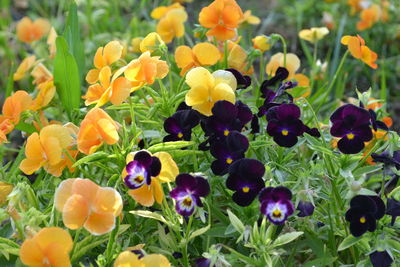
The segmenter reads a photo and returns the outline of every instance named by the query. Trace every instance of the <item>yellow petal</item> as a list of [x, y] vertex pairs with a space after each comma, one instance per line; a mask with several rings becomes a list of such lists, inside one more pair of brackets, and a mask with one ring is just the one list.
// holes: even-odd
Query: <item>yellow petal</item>
[[221, 57], [220, 53], [217, 47], [212, 44], [204, 42], [205, 43], [200, 43], [194, 46], [193, 48], [193, 52], [195, 56], [199, 63], [203, 66], [211, 66], [217, 63], [218, 61]]
[[158, 158], [159, 158], [162, 167], [160, 173], [157, 177], [159, 178], [161, 182], [171, 182], [175, 181], [176, 176], [179, 174], [179, 169], [177, 165], [169, 153], [165, 152], [158, 152], [153, 155]]
[[164, 256], [160, 254], [150, 254], [145, 256], [141, 259], [141, 261], [145, 267], [170, 267], [171, 265], [167, 258]]
[[101, 119], [97, 122], [99, 126], [98, 129], [101, 135], [107, 144], [111, 145], [112, 144], [116, 144], [114, 143], [118, 142], [119, 138], [117, 130], [113, 122], [107, 119]]
[[34, 239], [26, 239], [21, 246], [19, 253], [21, 261], [26, 265], [31, 266], [42, 266], [43, 260], [45, 256], [43, 252], [37, 243]]
[[118, 41], [110, 41], [104, 48], [104, 57], [105, 63], [106, 65], [110, 65], [121, 58], [123, 47]]
[[212, 88], [214, 85], [214, 78], [208, 70], [202, 67], [196, 67], [188, 72], [186, 76], [186, 82], [191, 88], [194, 87], [199, 87], [199, 86], [207, 88]]
[[146, 267], [139, 259], [137, 255], [129, 251], [125, 251], [121, 253], [120, 253], [114, 263], [114, 267]]
[[201, 104], [208, 101], [210, 96], [209, 95], [209, 89], [203, 86], [196, 86], [198, 87], [193, 87], [187, 92], [185, 97], [185, 101], [188, 106], [193, 106]]
[[147, 185], [143, 185], [143, 186], [137, 189], [133, 190], [129, 190], [128, 193], [134, 200], [144, 206], [149, 207], [153, 205], [155, 200], [154, 197], [152, 187]]
[[57, 243], [62, 244], [62, 250], [68, 253], [68, 252], [72, 250], [73, 242], [71, 237], [67, 231], [61, 228], [57, 227], [48, 227], [41, 230], [40, 230], [34, 238], [37, 243], [42, 249], [46, 249], [50, 244]]
[[217, 85], [221, 83], [224, 83], [229, 85], [233, 91], [235, 91], [237, 87], [237, 81], [235, 77], [231, 72], [223, 70], [218, 70], [214, 72], [212, 74], [215, 79], [215, 85]]
[[181, 45], [183, 46], [176, 47], [178, 48], [175, 51], [175, 60], [179, 68], [183, 68], [190, 64], [194, 61], [192, 51], [190, 47]]

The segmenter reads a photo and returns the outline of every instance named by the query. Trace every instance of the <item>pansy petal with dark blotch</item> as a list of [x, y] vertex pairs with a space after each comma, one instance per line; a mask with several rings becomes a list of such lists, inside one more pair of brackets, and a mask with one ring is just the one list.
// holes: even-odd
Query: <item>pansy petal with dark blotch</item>
[[346, 136], [339, 140], [337, 145], [340, 151], [345, 154], [356, 154], [360, 152], [364, 149], [365, 146], [363, 141], [360, 139], [359, 138], [349, 139]]
[[212, 109], [212, 114], [219, 120], [226, 122], [231, 121], [237, 117], [238, 110], [236, 106], [230, 102], [225, 100], [220, 100], [215, 103]]
[[369, 224], [368, 223], [364, 223], [358, 222], [357, 221], [353, 223], [350, 223], [350, 230], [351, 234], [355, 237], [358, 237], [362, 235], [366, 232], [367, 232], [369, 228]]
[[150, 175], [154, 177], [158, 176], [161, 170], [161, 164], [160, 160], [156, 157], [151, 157], [152, 161], [150, 167]]
[[256, 191], [250, 191], [246, 193], [245, 193], [242, 191], [236, 191], [232, 196], [232, 200], [237, 204], [242, 207], [249, 206], [257, 196], [258, 192]]
[[200, 176], [195, 176], [196, 182], [195, 189], [194, 187], [193, 194], [194, 194], [198, 196], [204, 197], [208, 195], [210, 192], [210, 187], [208, 181], [204, 178]]
[[166, 132], [172, 134], [176, 135], [180, 133], [182, 133], [183, 130], [182, 130], [180, 125], [177, 119], [173, 117], [168, 117], [164, 122], [164, 128]]
[[251, 178], [258, 178], [263, 176], [265, 172], [265, 168], [263, 164], [259, 161], [255, 159], [249, 159], [245, 158], [237, 161], [230, 166], [229, 171], [230, 174], [238, 174], [239, 176]]
[[152, 157], [148, 152], [144, 151], [140, 151], [134, 154], [134, 160], [137, 161], [146, 168], [150, 166], [152, 162]]
[[253, 119], [253, 115], [250, 108], [247, 105], [240, 101], [238, 101], [236, 102], [237, 112], [238, 110], [236, 118], [240, 121], [242, 125], [241, 127], [242, 127]]
[[281, 104], [280, 106], [276, 107], [277, 111], [277, 119], [280, 120], [287, 120], [288, 118], [292, 118], [296, 119], [300, 118], [300, 116], [301, 112], [299, 107], [297, 105], [293, 104]]

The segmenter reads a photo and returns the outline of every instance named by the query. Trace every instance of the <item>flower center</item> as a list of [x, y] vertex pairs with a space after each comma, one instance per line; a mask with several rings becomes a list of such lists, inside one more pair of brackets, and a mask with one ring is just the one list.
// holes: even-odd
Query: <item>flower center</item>
[[228, 136], [230, 132], [230, 131], [226, 129], [227, 130], [224, 130], [223, 134], [225, 135], [223, 136]]
[[287, 132], [289, 131], [285, 129], [281, 131], [281, 132], [283, 136], [287, 136], [289, 132]]
[[355, 136], [353, 133], [350, 133], [346, 135], [349, 140], [353, 140]]
[[365, 216], [361, 217], [359, 221], [360, 221], [360, 223], [364, 224], [366, 222], [366, 218], [364, 217]]
[[180, 131], [177, 135], [178, 138], [182, 138], [183, 136], [183, 135]]
[[246, 186], [242, 188], [242, 190], [244, 193], [248, 193], [250, 189], [248, 186]]
[[192, 204], [192, 200], [190, 196], [188, 196], [183, 200], [183, 204], [188, 207], [190, 207]]
[[226, 160], [226, 162], [227, 164], [231, 164], [233, 162], [232, 158], [228, 157]]
[[143, 182], [144, 178], [145, 177], [138, 175], [140, 176], [138, 176], [135, 178], [134, 179], [135, 182], [140, 184], [141, 183]]
[[272, 212], [273, 217], [279, 218], [279, 216], [280, 218], [282, 214], [280, 210], [276, 209]]

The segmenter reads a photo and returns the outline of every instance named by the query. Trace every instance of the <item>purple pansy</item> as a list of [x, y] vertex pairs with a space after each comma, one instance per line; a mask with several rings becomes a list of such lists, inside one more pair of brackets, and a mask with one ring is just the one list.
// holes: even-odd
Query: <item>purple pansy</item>
[[390, 166], [394, 166], [397, 168], [395, 169], [400, 169], [400, 150], [393, 152], [393, 156], [392, 157], [388, 151], [381, 152], [383, 153], [380, 154], [372, 153], [371, 156], [372, 157], [374, 162], [377, 163], [383, 163], [386, 165]]
[[300, 212], [296, 215], [299, 217], [304, 217], [311, 216], [313, 214], [315, 206], [310, 202], [306, 201], [301, 201], [298, 203], [297, 210]]
[[229, 171], [229, 175], [226, 181], [226, 185], [228, 189], [235, 191], [232, 197], [234, 202], [241, 206], [249, 206], [256, 197], [260, 191], [265, 186], [262, 178], [265, 172], [265, 168], [263, 164], [259, 160], [243, 158], [236, 161], [230, 166]]
[[128, 188], [133, 189], [137, 189], [145, 184], [150, 185], [151, 183], [151, 177], [155, 177], [155, 176], [159, 175], [161, 168], [161, 164], [160, 160], [156, 157], [152, 157], [148, 152], [144, 151], [140, 151], [135, 154], [133, 161], [129, 162], [126, 167], [127, 175], [124, 179], [125, 184]]
[[350, 209], [347, 211], [345, 216], [346, 220], [350, 222], [350, 231], [353, 236], [358, 237], [362, 235], [368, 231], [373, 232], [376, 228], [376, 221], [383, 217], [385, 213], [385, 205], [381, 198], [377, 196], [357, 195], [351, 199], [350, 204]]
[[183, 140], [190, 141], [191, 137], [192, 128], [199, 124], [200, 119], [197, 112], [191, 109], [183, 109], [178, 111], [164, 121], [164, 129], [170, 135], [165, 136], [163, 140], [164, 142], [171, 141], [178, 141]]
[[263, 214], [267, 216], [267, 217], [273, 224], [278, 225], [282, 225], [286, 221], [289, 216], [293, 214], [294, 210], [294, 206], [291, 201], [292, 195], [291, 191], [287, 188], [282, 186], [276, 187], [268, 187], [263, 189], [260, 194], [259, 199], [261, 205], [260, 209]]
[[331, 116], [329, 120], [333, 123], [330, 131], [332, 136], [341, 138], [338, 143], [338, 147], [341, 152], [345, 154], [355, 154], [360, 152], [365, 147], [364, 142], [370, 141], [373, 137], [371, 126], [371, 117], [369, 112], [363, 108], [356, 106], [352, 104], [347, 104], [337, 109]]
[[373, 267], [388, 267], [392, 266], [393, 260], [389, 253], [385, 250], [383, 251], [375, 251], [369, 255], [371, 263], [372, 263]]
[[395, 222], [397, 217], [400, 216], [400, 202], [396, 200], [393, 198], [388, 198], [387, 201], [387, 207], [386, 214], [392, 216], [391, 225], [393, 226]]
[[374, 110], [370, 109], [367, 111], [369, 111], [371, 119], [371, 123], [374, 130], [377, 131], [378, 128], [383, 130], [388, 131], [389, 129], [385, 123], [379, 120], [377, 120], [377, 115]]
[[227, 173], [230, 165], [234, 162], [239, 159], [244, 158], [244, 154], [249, 147], [249, 143], [247, 138], [243, 135], [236, 131], [233, 131], [223, 140], [219, 142], [214, 142], [211, 144], [210, 151], [213, 156], [217, 159], [211, 163], [211, 169], [215, 175], [223, 175]]
[[181, 215], [187, 217], [193, 214], [195, 206], [203, 207], [200, 197], [204, 197], [208, 195], [210, 191], [210, 187], [209, 184], [205, 178], [198, 176], [193, 176], [189, 174], [183, 173], [185, 174], [179, 174], [176, 178], [176, 187], [170, 192], [170, 196], [176, 200], [176, 211]]

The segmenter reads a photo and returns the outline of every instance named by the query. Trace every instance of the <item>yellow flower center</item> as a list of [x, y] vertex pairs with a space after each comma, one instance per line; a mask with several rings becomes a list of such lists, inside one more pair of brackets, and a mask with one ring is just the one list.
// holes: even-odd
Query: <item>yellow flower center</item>
[[346, 135], [349, 140], [350, 140], [354, 139], [355, 135], [352, 133], [350, 133]]
[[223, 132], [224, 136], [228, 136], [230, 132], [228, 131], [230, 130], [224, 130], [224, 134]]
[[283, 130], [281, 131], [282, 135], [287, 136], [289, 132], [287, 130]]
[[227, 164], [230, 164], [234, 161], [230, 158], [227, 158], [226, 161]]
[[192, 203], [192, 201], [191, 197], [187, 196], [183, 201], [183, 203], [185, 206], [189, 206], [190, 207]]
[[364, 223], [363, 224], [366, 222], [366, 218], [364, 216], [360, 218], [360, 223]]
[[248, 193], [250, 189], [248, 186], [246, 186], [242, 188], [242, 190], [244, 193]]
[[178, 138], [182, 138], [183, 136], [183, 135], [180, 131], [177, 135]]
[[281, 215], [282, 215], [280, 210], [276, 209], [272, 212], [273, 217], [281, 217]]
[[137, 183], [142, 183], [144, 179], [144, 177], [142, 176], [138, 176], [133, 180]]

